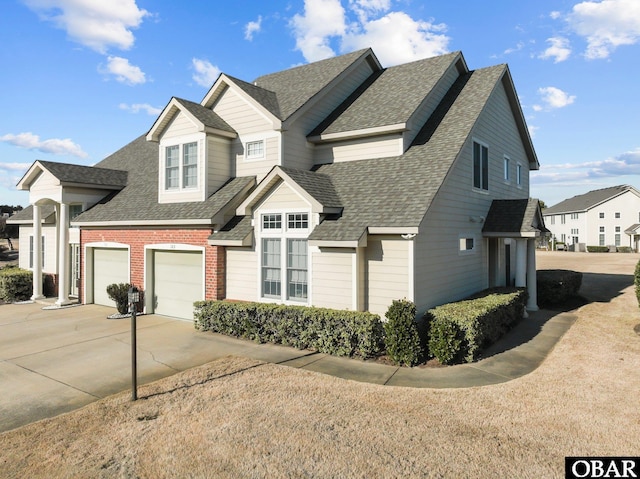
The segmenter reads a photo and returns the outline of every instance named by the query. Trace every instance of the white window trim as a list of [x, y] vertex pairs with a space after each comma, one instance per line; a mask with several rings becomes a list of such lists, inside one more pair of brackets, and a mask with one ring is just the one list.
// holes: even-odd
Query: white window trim
[[[266, 209], [259, 211], [255, 220], [260, 221], [259, 236], [256, 240], [258, 251], [258, 283], [257, 292], [260, 301], [280, 304], [295, 305], [310, 305], [312, 300], [312, 280], [311, 253], [312, 249], [307, 241], [307, 297], [303, 299], [289, 299], [288, 294], [287, 257], [288, 239], [303, 239], [308, 241], [308, 237], [313, 227], [313, 216], [310, 210], [303, 210], [296, 208], [290, 209]], [[279, 298], [264, 296], [262, 271], [263, 265], [263, 248], [262, 239], [280, 239], [280, 246], [281, 250], [280, 259], [281, 282]], [[308, 214], [308, 228], [288, 228], [288, 214]], [[264, 215], [281, 214], [281, 229], [263, 229], [263, 219]]]
[[[245, 161], [258, 161], [266, 159], [266, 138], [259, 138], [257, 139], [253, 139], [245, 141], [244, 145], [245, 153]], [[249, 144], [262, 143], [262, 153], [259, 155], [249, 155]]]
[[[34, 260], [34, 255], [33, 257], [34, 249], [34, 235], [30, 233], [29, 238], [29, 270], [33, 270]], [[45, 265], [45, 260], [46, 242], [44, 233], [41, 237], [41, 267], [44, 271]]]
[[[458, 247], [458, 254], [461, 256], [465, 256], [469, 255], [476, 254], [478, 250], [478, 240], [475, 234], [471, 233], [466, 234], [460, 234], [457, 247]], [[465, 242], [470, 239], [473, 241], [473, 247], [470, 249], [463, 249], [462, 246], [463, 242]]]
[[[205, 161], [207, 144], [206, 137], [201, 133], [196, 133], [187, 135], [165, 139], [160, 141], [159, 148], [159, 171], [158, 176], [159, 196], [160, 202], [173, 201], [179, 201], [179, 196], [186, 194], [190, 195], [195, 194], [201, 194], [204, 188], [206, 172]], [[197, 179], [196, 186], [184, 187], [184, 145], [196, 142], [197, 148]], [[179, 148], [178, 158], [179, 162], [179, 171], [178, 188], [166, 188], [166, 155], [167, 147], [178, 146]]]

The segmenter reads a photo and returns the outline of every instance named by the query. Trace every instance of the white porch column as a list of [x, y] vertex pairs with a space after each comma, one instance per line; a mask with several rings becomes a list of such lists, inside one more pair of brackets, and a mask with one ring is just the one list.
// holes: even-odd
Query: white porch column
[[515, 283], [515, 287], [526, 287], [527, 254], [527, 240], [519, 237], [516, 241], [516, 260]]
[[58, 240], [58, 298], [56, 305], [63, 306], [71, 303], [68, 297], [69, 291], [69, 221], [69, 205], [65, 203], [59, 204], [58, 227], [58, 231], [59, 235]]
[[528, 311], [538, 311], [537, 298], [537, 285], [536, 262], [536, 256], [535, 239], [531, 239], [527, 241], [527, 279], [528, 301], [526, 307]]
[[44, 298], [42, 291], [42, 286], [43, 282], [42, 277], [42, 242], [41, 213], [39, 205], [33, 204], [33, 246], [33, 293], [31, 298], [33, 301]]

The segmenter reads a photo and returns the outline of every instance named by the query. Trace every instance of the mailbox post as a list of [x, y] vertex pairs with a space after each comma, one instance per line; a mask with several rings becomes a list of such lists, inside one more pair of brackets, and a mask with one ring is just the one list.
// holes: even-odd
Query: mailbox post
[[136, 336], [137, 326], [136, 322], [137, 306], [139, 299], [139, 290], [135, 287], [130, 287], [128, 293], [129, 310], [131, 314], [131, 347], [132, 369], [132, 401], [137, 401], [137, 340]]

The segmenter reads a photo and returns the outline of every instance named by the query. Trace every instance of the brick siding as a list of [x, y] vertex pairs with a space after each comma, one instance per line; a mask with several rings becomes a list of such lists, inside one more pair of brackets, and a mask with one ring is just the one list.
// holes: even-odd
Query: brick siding
[[[217, 300], [225, 298], [225, 256], [224, 247], [208, 245], [207, 239], [212, 233], [212, 229], [132, 229], [110, 230], [89, 230], [81, 229], [80, 233], [81, 253], [80, 263], [81, 275], [85, 275], [85, 247], [86, 243], [107, 242], [119, 243], [130, 247], [130, 283], [143, 290], [144, 284], [144, 246], [152, 244], [184, 244], [204, 247], [205, 269], [205, 299]], [[85, 303], [84, 280], [80, 280], [80, 292], [81, 303]]]

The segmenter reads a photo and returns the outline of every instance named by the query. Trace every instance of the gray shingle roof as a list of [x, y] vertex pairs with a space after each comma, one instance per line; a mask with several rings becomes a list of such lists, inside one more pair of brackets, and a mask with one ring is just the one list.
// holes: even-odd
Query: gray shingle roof
[[[34, 206], [30, 205], [25, 208], [17, 213], [11, 216], [8, 220], [8, 224], [14, 223], [18, 223], [33, 222], [33, 207]], [[40, 207], [40, 214], [42, 219], [46, 221], [49, 217], [55, 213], [55, 206], [51, 204], [47, 204]]]
[[402, 123], [406, 123], [432, 90], [460, 52], [456, 52], [392, 67], [375, 73], [338, 108], [335, 113], [317, 127], [309, 136], [358, 130]]
[[322, 205], [329, 208], [341, 208], [342, 204], [340, 199], [337, 194], [330, 177], [324, 174], [315, 172], [284, 167], [280, 167], [281, 170], [289, 175], [293, 180]]
[[403, 155], [396, 157], [327, 164], [317, 170], [330, 177], [344, 210], [342, 216], [336, 220], [326, 220], [315, 228], [309, 238], [313, 240], [358, 240], [367, 227], [418, 227], [453, 163], [471, 132], [491, 93], [506, 71], [505, 64], [492, 67], [480, 69], [461, 76], [452, 87], [420, 132], [409, 149]]
[[234, 129], [230, 125], [211, 109], [205, 107], [200, 104], [183, 99], [174, 97], [176, 101], [183, 106], [200, 121], [206, 126], [229, 132], [236, 133]]
[[39, 160], [38, 162], [59, 180], [63, 183], [71, 183], [119, 188], [124, 187], [127, 183], [127, 170], [113, 169], [85, 166], [74, 164], [61, 163]]
[[525, 233], [548, 232], [544, 224], [538, 224], [541, 219], [538, 215], [538, 199], [527, 199], [493, 200], [483, 227], [483, 233], [509, 233], [517, 235]]
[[235, 216], [223, 227], [210, 236], [209, 239], [227, 241], [242, 241], [253, 231], [253, 227], [251, 223], [251, 216]]
[[96, 166], [119, 169], [124, 168], [129, 169], [129, 182], [123, 190], [108, 197], [74, 219], [76, 223], [139, 221], [156, 221], [160, 223], [173, 220], [209, 220], [226, 207], [233, 198], [245, 188], [255, 181], [255, 177], [239, 177], [231, 180], [204, 202], [172, 203], [158, 204], [158, 144], [146, 141], [145, 136], [141, 136], [102, 161]]
[[279, 107], [278, 99], [275, 92], [270, 91], [239, 79], [227, 75], [234, 83], [259, 103], [275, 116], [280, 119], [284, 119]]
[[262, 76], [256, 79], [254, 84], [262, 89], [275, 93], [280, 113], [279, 118], [284, 121], [295, 112], [357, 60], [371, 50], [366, 49], [308, 64], [282, 71]]
[[581, 195], [574, 196], [544, 210], [543, 215], [586, 211], [612, 198], [629, 190], [635, 190], [632, 186], [626, 185], [620, 185], [591, 191]]

